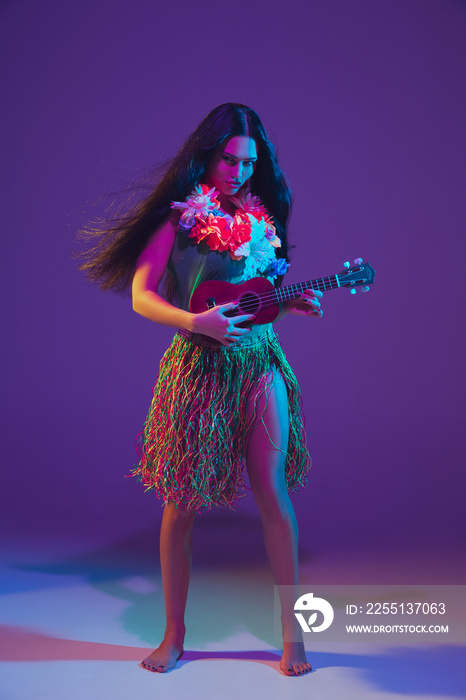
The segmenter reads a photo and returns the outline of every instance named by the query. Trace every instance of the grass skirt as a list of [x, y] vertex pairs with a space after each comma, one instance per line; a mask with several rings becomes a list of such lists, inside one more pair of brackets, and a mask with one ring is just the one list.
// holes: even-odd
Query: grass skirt
[[[192, 510], [221, 506], [232, 508], [243, 488], [246, 445], [251, 428], [262, 420], [258, 408], [265, 384], [260, 379], [278, 371], [284, 379], [288, 393], [289, 437], [285, 467], [286, 483], [290, 492], [306, 484], [310, 460], [306, 445], [299, 385], [274, 332], [270, 329], [263, 336], [229, 347], [208, 345], [202, 338], [182, 331], [176, 334], [171, 345], [163, 356], [153, 394], [153, 400], [142, 432], [138, 437], [139, 464], [133, 472], [148, 490], [153, 489], [165, 503], [172, 501], [180, 507]], [[247, 407], [252, 397], [254, 404], [253, 418]]]

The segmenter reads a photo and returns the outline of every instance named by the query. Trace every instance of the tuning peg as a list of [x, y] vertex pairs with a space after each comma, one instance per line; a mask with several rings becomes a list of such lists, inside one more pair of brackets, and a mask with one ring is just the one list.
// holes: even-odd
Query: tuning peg
[[356, 295], [356, 289], [354, 288], [353, 287], [350, 291], [350, 293], [354, 295], [355, 293]]
[[361, 258], [356, 258], [354, 261], [355, 264], [357, 265], [361, 265], [363, 263], [363, 259]]
[[343, 266], [348, 269], [350, 268], [350, 264], [347, 260], [347, 262], [345, 262], [344, 261]]
[[361, 292], [366, 292], [370, 291], [370, 287], [366, 285], [361, 287]]

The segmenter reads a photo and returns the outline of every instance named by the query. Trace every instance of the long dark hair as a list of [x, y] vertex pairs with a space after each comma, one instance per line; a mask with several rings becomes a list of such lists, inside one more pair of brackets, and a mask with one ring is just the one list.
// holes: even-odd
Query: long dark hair
[[196, 185], [201, 182], [208, 163], [215, 149], [227, 138], [233, 136], [249, 136], [255, 140], [258, 152], [258, 158], [255, 170], [249, 182], [251, 194], [257, 195], [272, 215], [282, 244], [276, 253], [288, 261], [287, 226], [291, 208], [291, 193], [285, 178], [279, 166], [275, 150], [256, 112], [243, 104], [225, 103], [212, 110], [189, 137], [166, 168], [165, 172], [151, 193], [123, 216], [85, 228], [80, 232], [80, 236], [93, 244], [89, 249], [78, 254], [83, 261], [79, 266], [91, 281], [98, 283], [101, 289], [124, 293], [129, 291], [138, 259], [153, 232], [171, 213], [170, 202], [175, 201], [184, 201]]

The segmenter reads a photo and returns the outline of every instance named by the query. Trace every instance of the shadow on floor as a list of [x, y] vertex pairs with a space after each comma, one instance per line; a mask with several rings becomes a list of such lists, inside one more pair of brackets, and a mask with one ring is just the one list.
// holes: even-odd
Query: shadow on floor
[[[364, 672], [365, 680], [381, 691], [414, 695], [424, 698], [431, 696], [463, 697], [466, 686], [466, 678], [464, 668], [464, 648], [451, 646], [439, 647], [428, 647], [422, 648], [406, 648], [386, 651], [382, 654], [367, 655], [321, 652], [307, 653], [315, 672], [321, 672], [331, 668], [340, 667], [358, 669]], [[138, 663], [150, 651], [144, 647], [132, 647], [56, 638], [23, 628], [0, 627], [1, 642], [0, 661], [16, 662], [75, 661], [132, 661]], [[265, 664], [278, 671], [280, 654], [267, 651], [194, 651], [186, 650], [178, 666], [202, 660], [237, 660]]]

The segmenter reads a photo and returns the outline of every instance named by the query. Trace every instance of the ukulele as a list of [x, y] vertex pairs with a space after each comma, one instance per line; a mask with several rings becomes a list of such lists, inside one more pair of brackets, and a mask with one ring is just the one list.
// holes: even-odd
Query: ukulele
[[[208, 280], [198, 285], [191, 296], [189, 309], [193, 313], [201, 313], [216, 306], [238, 300], [239, 306], [235, 309], [227, 312], [226, 316], [234, 316], [242, 314], [253, 314], [255, 318], [238, 326], [246, 326], [273, 322], [279, 313], [279, 306], [282, 302], [300, 297], [301, 293], [309, 289], [318, 290], [322, 292], [341, 287], [350, 288], [352, 294], [356, 294], [356, 287], [361, 286], [363, 292], [369, 291], [369, 285], [374, 282], [375, 271], [369, 263], [363, 263], [362, 258], [356, 258], [352, 267], [348, 261], [344, 263], [344, 269], [341, 273], [304, 282], [276, 288], [268, 279], [261, 277], [255, 277], [239, 285], [219, 280]], [[210, 338], [211, 344], [220, 344]]]

